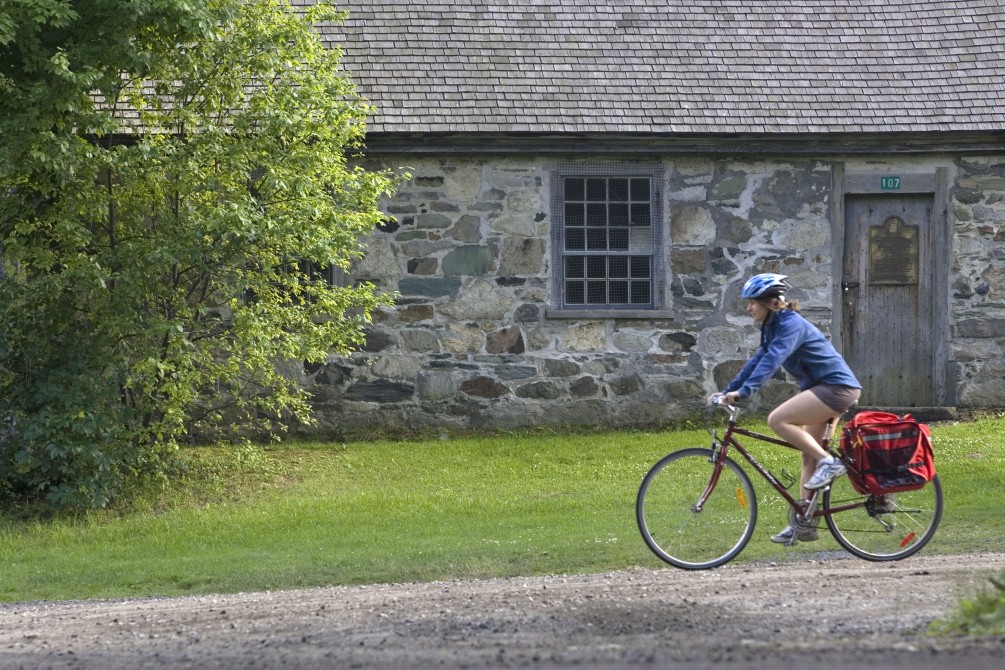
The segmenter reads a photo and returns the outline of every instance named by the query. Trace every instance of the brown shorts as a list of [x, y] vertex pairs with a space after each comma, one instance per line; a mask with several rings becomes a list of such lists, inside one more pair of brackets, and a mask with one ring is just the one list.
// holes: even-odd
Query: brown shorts
[[819, 384], [808, 389], [828, 407], [837, 413], [842, 414], [856, 403], [861, 393], [861, 389], [846, 386]]

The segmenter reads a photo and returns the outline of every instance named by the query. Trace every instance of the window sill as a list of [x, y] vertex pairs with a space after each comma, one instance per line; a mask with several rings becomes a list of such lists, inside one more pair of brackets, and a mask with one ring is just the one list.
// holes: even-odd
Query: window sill
[[671, 310], [659, 309], [614, 310], [596, 309], [583, 309], [579, 310], [569, 309], [562, 310], [554, 309], [545, 310], [545, 319], [621, 319], [644, 320], [673, 320], [673, 314]]

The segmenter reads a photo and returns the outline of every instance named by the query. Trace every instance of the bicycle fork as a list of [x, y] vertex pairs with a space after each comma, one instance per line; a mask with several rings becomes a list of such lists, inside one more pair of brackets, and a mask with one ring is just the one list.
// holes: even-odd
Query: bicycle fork
[[713, 461], [713, 469], [709, 482], [704, 491], [698, 499], [692, 506], [692, 511], [696, 513], [701, 512], [704, 505], [715, 488], [723, 468], [723, 463], [719, 461]]
[[713, 435], [713, 441], [711, 447], [711, 453], [709, 460], [713, 467], [709, 482], [703, 492], [692, 506], [692, 511], [696, 513], [700, 513], [709, 497], [715, 488], [721, 473], [724, 466], [724, 457], [722, 453], [723, 445]]

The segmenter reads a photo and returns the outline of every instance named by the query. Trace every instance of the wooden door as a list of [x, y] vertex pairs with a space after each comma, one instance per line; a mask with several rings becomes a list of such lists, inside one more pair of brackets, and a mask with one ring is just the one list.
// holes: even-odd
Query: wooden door
[[933, 268], [935, 264], [933, 222], [933, 193], [903, 194], [848, 194], [845, 198], [845, 232], [842, 289], [842, 339], [845, 358], [864, 387], [859, 404], [863, 406], [922, 407], [935, 405], [935, 312], [933, 300]]

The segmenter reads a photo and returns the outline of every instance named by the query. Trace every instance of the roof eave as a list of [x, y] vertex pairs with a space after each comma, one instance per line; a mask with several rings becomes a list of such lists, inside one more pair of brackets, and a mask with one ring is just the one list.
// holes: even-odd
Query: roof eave
[[976, 131], [851, 133], [846, 132], [798, 133], [650, 133], [586, 132], [564, 133], [528, 132], [368, 132], [365, 141], [365, 154], [439, 154], [462, 153], [493, 154], [568, 154], [647, 155], [680, 154], [743, 155], [861, 155], [881, 153], [914, 154], [980, 154], [1005, 150], [1005, 130]]

